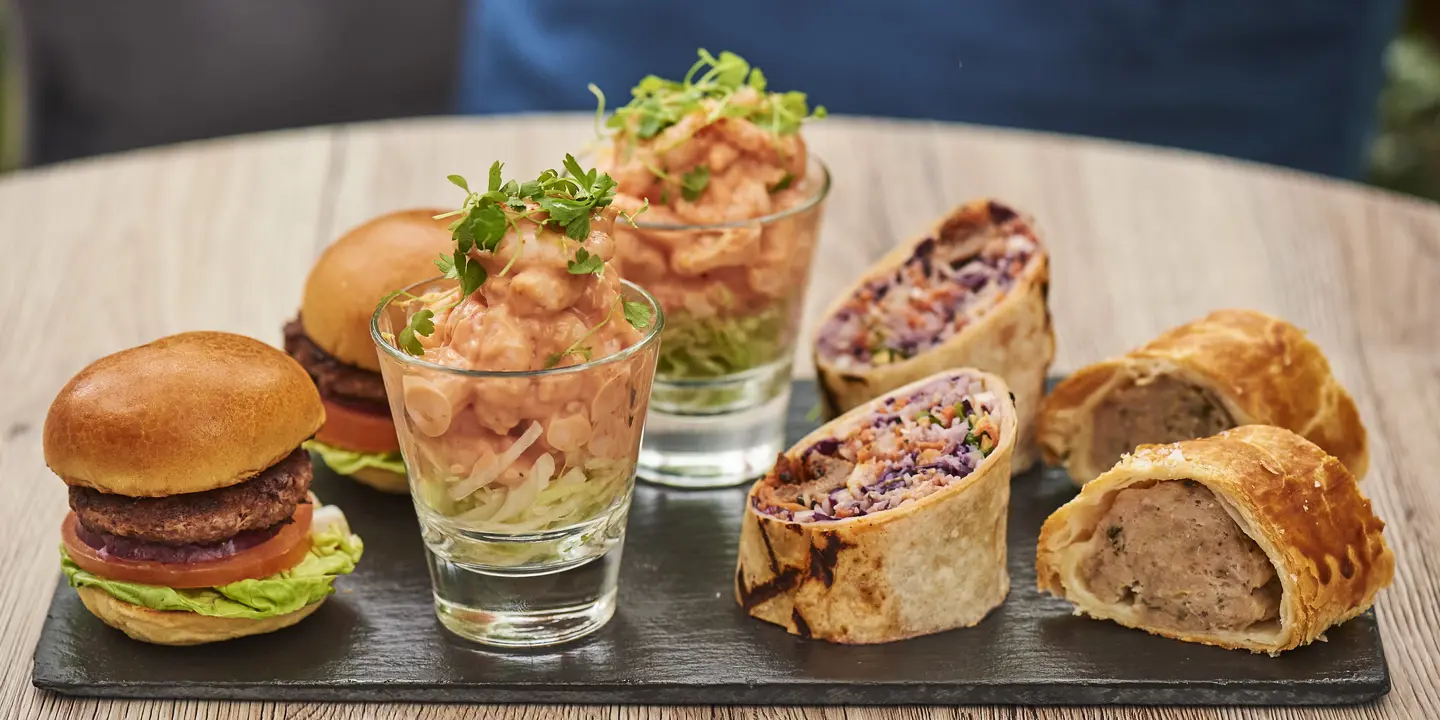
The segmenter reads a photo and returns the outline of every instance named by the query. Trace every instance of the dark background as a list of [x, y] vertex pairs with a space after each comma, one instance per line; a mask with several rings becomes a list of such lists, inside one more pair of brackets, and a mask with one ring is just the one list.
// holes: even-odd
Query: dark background
[[[463, 0], [0, 0], [0, 171], [185, 140], [316, 124], [451, 113], [463, 28]], [[1389, 83], [1380, 99], [1380, 130], [1371, 149], [1370, 178], [1375, 184], [1427, 197], [1440, 198], [1440, 49], [1440, 0], [1413, 0], [1404, 32], [1393, 42], [1388, 55]]]

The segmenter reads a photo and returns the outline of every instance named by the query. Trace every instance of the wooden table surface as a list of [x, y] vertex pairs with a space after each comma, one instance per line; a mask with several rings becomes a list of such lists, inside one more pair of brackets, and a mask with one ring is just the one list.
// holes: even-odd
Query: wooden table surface
[[[1394, 690], [1377, 705], [1354, 708], [1280, 709], [1137, 708], [1104, 710], [1105, 717], [1440, 717], [1440, 482], [1440, 207], [1333, 181], [1220, 159], [1123, 145], [937, 124], [833, 119], [809, 126], [811, 145], [831, 166], [835, 179], [807, 305], [807, 322], [872, 260], [961, 200], [991, 194], [1035, 215], [1053, 253], [1051, 304], [1059, 345], [1055, 369], [1066, 371], [1132, 347], [1169, 327], [1221, 307], [1250, 307], [1281, 315], [1311, 332], [1358, 401], [1372, 441], [1372, 468], [1363, 489], [1374, 500], [1399, 561], [1394, 583], [1380, 598], [1379, 611]], [[287, 717], [665, 717], [922, 718], [1099, 717], [1100, 709], [990, 708], [927, 709], [797, 708], [469, 707], [72, 700], [31, 688], [31, 656], [58, 572], [58, 527], [66, 508], [64, 487], [43, 465], [39, 434], [49, 402], [69, 376], [102, 355], [186, 329], [214, 329], [245, 333], [279, 345], [281, 323], [295, 313], [307, 267], [331, 238], [372, 215], [407, 206], [457, 203], [460, 192], [443, 181], [448, 172], [480, 176], [495, 158], [520, 176], [550, 167], [591, 138], [588, 117], [445, 119], [309, 129], [145, 151], [0, 177], [0, 568], [0, 715], [17, 717], [274, 718]]]

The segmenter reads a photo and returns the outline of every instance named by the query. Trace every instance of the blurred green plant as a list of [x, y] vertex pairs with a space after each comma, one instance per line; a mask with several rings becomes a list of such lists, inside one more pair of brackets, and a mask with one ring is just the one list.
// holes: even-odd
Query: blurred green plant
[[1432, 199], [1440, 199], [1440, 45], [1425, 32], [1411, 31], [1397, 38], [1387, 52], [1388, 81], [1379, 101], [1379, 129], [1370, 151], [1370, 179], [1375, 185]]
[[15, 76], [18, 72], [18, 68], [12, 67], [6, 18], [8, 3], [0, 2], [0, 172], [14, 168], [19, 162], [19, 123], [11, 119], [19, 114], [19, 84]]

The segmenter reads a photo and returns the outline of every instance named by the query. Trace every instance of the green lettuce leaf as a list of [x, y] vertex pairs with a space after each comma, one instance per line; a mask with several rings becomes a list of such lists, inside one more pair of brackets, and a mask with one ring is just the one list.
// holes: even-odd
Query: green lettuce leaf
[[287, 614], [319, 601], [335, 591], [332, 584], [336, 576], [352, 572], [363, 552], [363, 542], [341, 523], [332, 525], [312, 534], [312, 549], [301, 562], [289, 570], [264, 578], [250, 579], [212, 588], [178, 589], [109, 580], [92, 574], [78, 567], [61, 547], [62, 570], [73, 588], [93, 587], [104, 591], [125, 602], [156, 610], [194, 612], [198, 614], [217, 617], [260, 619]]
[[777, 360], [782, 356], [787, 325], [787, 309], [776, 303], [751, 315], [724, 317], [713, 316], [700, 318], [679, 311], [667, 315], [657, 367], [657, 374], [668, 377], [689, 378], [711, 378], [742, 372]]
[[399, 450], [381, 454], [356, 452], [339, 448], [312, 439], [303, 443], [302, 447], [318, 454], [326, 465], [338, 474], [349, 475], [367, 467], [373, 467], [405, 475], [406, 469]]

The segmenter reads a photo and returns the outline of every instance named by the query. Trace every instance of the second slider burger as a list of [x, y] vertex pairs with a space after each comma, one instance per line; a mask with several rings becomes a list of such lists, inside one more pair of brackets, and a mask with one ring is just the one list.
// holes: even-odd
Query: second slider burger
[[434, 262], [436, 257], [453, 251], [453, 239], [446, 223], [432, 218], [443, 210], [417, 209], [385, 214], [349, 231], [322, 254], [308, 276], [298, 317], [284, 327], [285, 349], [307, 370], [318, 388], [326, 410], [326, 423], [306, 446], [317, 453], [332, 470], [385, 492], [407, 493], [407, 480], [375, 348], [370, 337], [370, 320], [379, 302], [388, 294], [439, 274]]

